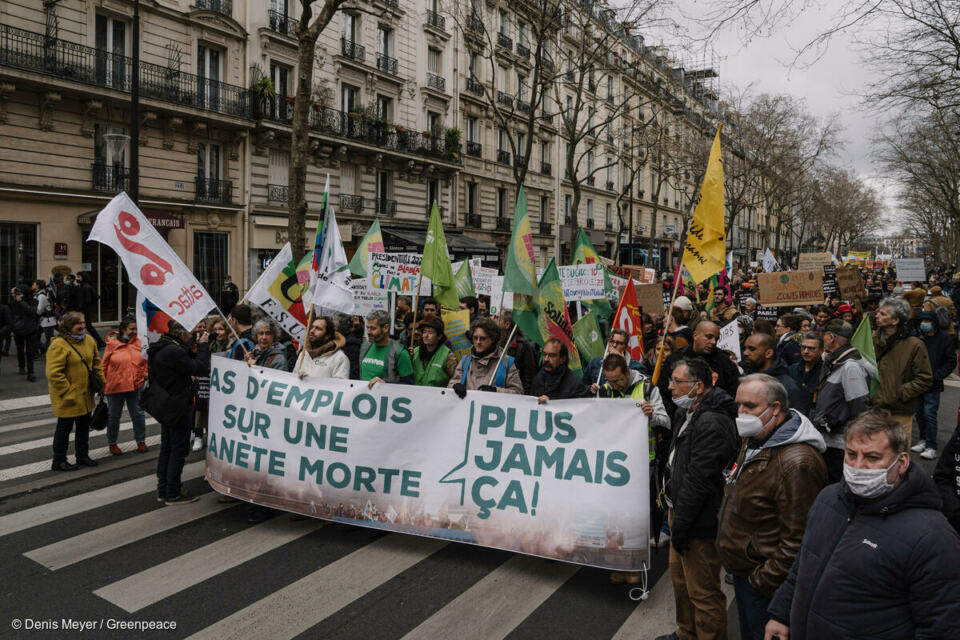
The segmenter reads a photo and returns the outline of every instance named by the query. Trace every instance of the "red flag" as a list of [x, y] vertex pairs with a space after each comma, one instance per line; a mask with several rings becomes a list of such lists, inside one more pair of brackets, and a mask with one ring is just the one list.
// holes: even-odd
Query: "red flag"
[[642, 324], [632, 277], [628, 277], [626, 285], [613, 320], [613, 327], [624, 330], [628, 335], [628, 349], [631, 359], [638, 360], [643, 358], [644, 348], [642, 337]]

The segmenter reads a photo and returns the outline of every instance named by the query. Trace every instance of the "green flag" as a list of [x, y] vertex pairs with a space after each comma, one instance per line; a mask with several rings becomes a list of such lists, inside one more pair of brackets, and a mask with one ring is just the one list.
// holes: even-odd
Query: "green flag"
[[[571, 264], [599, 264], [604, 273], [604, 285], [607, 294], [614, 290], [605, 267], [600, 263], [599, 256], [583, 229], [581, 228], [578, 233]], [[583, 301], [583, 306], [594, 313], [596, 317], [607, 318], [612, 315], [613, 311], [608, 298]]]
[[584, 360], [588, 362], [593, 359], [604, 355], [605, 347], [597, 322], [595, 313], [589, 312], [580, 318], [577, 322], [573, 324], [573, 330], [574, 340], [579, 351]]
[[[876, 368], [877, 362], [871, 327], [868, 314], [864, 314], [863, 319], [854, 334], [851, 340], [851, 345], [855, 347], [864, 359]], [[870, 393], [871, 398], [876, 394], [879, 388], [879, 381], [876, 373], [871, 380]]]
[[470, 297], [476, 297], [476, 293], [472, 277], [469, 261], [464, 261], [458, 270], [455, 275], [456, 291], [459, 298]]
[[514, 292], [513, 305], [513, 319], [519, 329], [530, 339], [541, 342], [534, 299], [537, 294], [537, 280], [531, 228], [524, 189], [520, 184], [517, 196], [511, 239], [507, 250], [503, 289], [504, 292]]
[[549, 339], [554, 338], [558, 339], [566, 345], [569, 355], [569, 368], [579, 375], [582, 375], [579, 353], [573, 339], [573, 331], [563, 292], [561, 280], [555, 262], [555, 258], [551, 258], [538, 284], [536, 303], [539, 334], [536, 341], [542, 346]]
[[357, 247], [356, 251], [349, 264], [349, 268], [352, 274], [357, 276], [366, 277], [369, 264], [369, 254], [372, 252], [384, 252], [384, 247], [382, 235], [380, 227], [379, 218], [375, 218], [368, 231]]
[[447, 250], [445, 236], [436, 200], [431, 207], [431, 215], [427, 233], [421, 265], [421, 274], [431, 280], [434, 288], [433, 296], [440, 304], [444, 308], [455, 310], [459, 309], [459, 298], [457, 293], [455, 280]]

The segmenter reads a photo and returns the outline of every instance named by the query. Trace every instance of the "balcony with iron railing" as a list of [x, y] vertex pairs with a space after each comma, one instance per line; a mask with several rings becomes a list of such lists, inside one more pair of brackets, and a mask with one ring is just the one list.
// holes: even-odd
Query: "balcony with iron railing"
[[340, 202], [340, 209], [344, 212], [351, 211], [355, 213], [359, 213], [363, 211], [364, 205], [363, 197], [349, 194], [340, 194], [339, 198]]
[[[129, 92], [133, 65], [131, 58], [105, 51], [5, 25], [0, 25], [0, 65], [43, 74], [56, 79], [125, 92]], [[180, 71], [174, 68], [141, 62], [139, 66], [139, 89], [141, 98], [248, 119], [252, 118], [250, 93], [248, 89]]]
[[586, 221], [586, 228], [593, 229], [594, 227], [594, 219], [589, 217], [588, 217]]
[[482, 157], [482, 144], [474, 141], [467, 141], [466, 146], [466, 154], [475, 157]]
[[595, 176], [588, 176], [586, 180], [587, 185], [592, 187], [595, 186], [596, 181]]
[[513, 97], [509, 94], [499, 90], [497, 92], [497, 103], [507, 108], [512, 109], [513, 107]]
[[227, 180], [222, 180], [198, 176], [195, 180], [195, 199], [198, 201], [224, 203], [230, 203], [232, 199], [232, 182]]
[[501, 47], [509, 51], [512, 50], [513, 43], [511, 38], [504, 33], [498, 32], [497, 35], [497, 46]]
[[484, 88], [481, 82], [480, 82], [471, 76], [466, 79], [466, 90], [471, 93], [480, 96], [484, 95]]
[[92, 166], [92, 190], [114, 194], [128, 189], [129, 181], [129, 169], [118, 164], [109, 165], [104, 162], [95, 162]]
[[427, 86], [431, 88], [441, 92], [445, 92], [445, 78], [434, 73], [428, 72], [427, 75]]
[[282, 202], [286, 202], [288, 198], [288, 185], [268, 184], [268, 201]]
[[552, 235], [552, 224], [549, 222], [541, 221], [539, 224], [540, 235]]
[[606, 221], [605, 224], [605, 230], [608, 231], [613, 231], [614, 227], [613, 222], [611, 221]]
[[510, 152], [505, 150], [497, 150], [497, 162], [508, 166], [512, 163], [510, 161], [511, 159]]
[[526, 156], [519, 153], [515, 155], [515, 164], [516, 166], [520, 166], [524, 165], [526, 160]]
[[505, 216], [498, 216], [496, 219], [496, 231], [504, 231], [508, 232], [511, 231], [511, 226], [512, 220]]
[[378, 70], [393, 75], [397, 75], [398, 71], [398, 63], [397, 59], [386, 55], [382, 53], [377, 53], [376, 58], [376, 65]]
[[541, 53], [539, 57], [541, 67], [545, 70], [551, 73], [554, 71], [555, 67], [554, 63], [545, 53]]
[[426, 13], [426, 24], [441, 31], [445, 31], [445, 17], [434, 11], [428, 9]]
[[297, 20], [287, 16], [283, 13], [275, 10], [269, 10], [269, 29], [274, 32], [293, 37], [295, 37], [299, 23]]
[[552, 165], [547, 162], [541, 162], [541, 174], [548, 176], [552, 175]]
[[518, 97], [517, 102], [517, 112], [528, 113], [530, 110], [531, 106], [530, 102], [524, 100]]
[[344, 56], [358, 62], [363, 62], [365, 58], [365, 47], [351, 40], [345, 38], [341, 38], [341, 51]]
[[485, 30], [483, 22], [481, 18], [472, 12], [467, 18], [466, 23], [466, 30], [472, 32], [479, 34], [483, 33]]
[[263, 118], [276, 122], [290, 124], [293, 119], [293, 107], [294, 109], [293, 97], [281, 96], [277, 95], [272, 99], [264, 99], [254, 105], [254, 113], [256, 117]]
[[195, 5], [198, 9], [207, 10], [227, 16], [232, 17], [232, 0], [195, 0]]
[[529, 60], [531, 53], [529, 48], [525, 44], [518, 43], [516, 49], [517, 55], [521, 58], [525, 60]]
[[392, 217], [396, 215], [397, 202], [395, 200], [384, 198], [376, 198], [376, 213], [383, 216]]
[[609, 191], [614, 191], [615, 189], [614, 181], [608, 180], [606, 183], [606, 189]]
[[465, 226], [471, 228], [475, 228], [479, 229], [482, 225], [482, 219], [480, 215], [476, 213], [471, 213], [467, 212], [465, 216]]

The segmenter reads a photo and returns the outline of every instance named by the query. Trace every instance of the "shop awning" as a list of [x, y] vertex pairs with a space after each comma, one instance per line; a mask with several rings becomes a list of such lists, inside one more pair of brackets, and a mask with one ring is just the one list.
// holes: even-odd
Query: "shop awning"
[[[496, 246], [457, 232], [445, 232], [449, 252], [456, 255], [465, 254], [488, 256], [492, 259], [499, 260], [500, 251]], [[408, 229], [400, 230], [383, 228], [384, 242], [386, 251], [422, 251], [425, 243], [426, 230]]]
[[[180, 229], [184, 228], [184, 224], [182, 216], [170, 212], [147, 209], [142, 209], [142, 212], [147, 219], [155, 228], [162, 229]], [[92, 226], [100, 210], [94, 210], [78, 216], [78, 223], [82, 226]]]

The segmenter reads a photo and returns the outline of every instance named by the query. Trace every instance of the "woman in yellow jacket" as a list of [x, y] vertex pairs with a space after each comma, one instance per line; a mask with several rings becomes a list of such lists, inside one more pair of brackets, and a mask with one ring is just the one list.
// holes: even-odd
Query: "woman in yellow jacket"
[[[72, 311], [64, 314], [58, 325], [58, 335], [51, 342], [46, 355], [46, 374], [51, 400], [52, 413], [58, 418], [53, 443], [53, 470], [68, 471], [78, 469], [77, 465], [98, 466], [89, 456], [89, 429], [91, 413], [94, 407], [94, 390], [90, 388], [88, 366], [103, 383], [104, 379], [99, 351], [93, 338], [87, 334], [83, 313]], [[75, 444], [76, 465], [66, 460], [70, 432], [76, 425]]]

